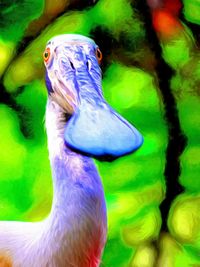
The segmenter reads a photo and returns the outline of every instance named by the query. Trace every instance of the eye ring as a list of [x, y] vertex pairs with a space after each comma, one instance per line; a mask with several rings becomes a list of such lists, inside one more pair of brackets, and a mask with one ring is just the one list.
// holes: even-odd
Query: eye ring
[[50, 47], [46, 48], [43, 54], [43, 58], [46, 63], [47, 63], [50, 57], [50, 48], [48, 48]]
[[103, 57], [102, 53], [99, 48], [97, 48], [95, 54], [96, 52], [96, 56], [99, 64], [101, 63]]

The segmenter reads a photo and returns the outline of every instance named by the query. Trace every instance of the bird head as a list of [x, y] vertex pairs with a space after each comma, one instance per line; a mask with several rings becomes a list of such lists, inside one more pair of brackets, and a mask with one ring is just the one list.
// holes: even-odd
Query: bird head
[[[101, 84], [101, 70], [99, 66], [102, 56], [100, 49], [98, 47], [93, 40], [87, 37], [76, 34], [65, 34], [53, 38], [49, 41], [43, 54], [44, 61], [46, 68], [46, 83], [49, 95], [59, 103], [64, 109], [68, 113], [72, 114], [77, 106], [80, 104], [80, 98], [82, 93], [88, 93], [89, 87], [94, 88]], [[86, 86], [86, 91], [82, 88]], [[96, 92], [93, 88], [93, 94]]]
[[78, 34], [63, 34], [53, 38], [48, 42], [43, 55], [46, 69], [46, 84], [48, 91], [49, 98], [59, 104], [67, 114], [71, 115], [70, 119], [66, 122], [64, 137], [66, 144], [71, 148], [80, 152], [88, 154], [97, 157], [111, 156], [113, 158], [125, 155], [137, 149], [142, 145], [143, 139], [138, 130], [122, 117], [113, 109], [109, 105], [103, 97], [101, 82], [102, 84], [102, 78], [100, 65], [102, 58], [102, 54], [98, 46], [92, 39]]

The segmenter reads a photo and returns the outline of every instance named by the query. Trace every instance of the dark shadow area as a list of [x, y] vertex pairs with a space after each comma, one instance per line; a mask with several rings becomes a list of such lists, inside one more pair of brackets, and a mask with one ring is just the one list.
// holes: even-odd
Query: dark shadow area
[[83, 9], [88, 8], [93, 6], [100, 0], [83, 0], [81, 1], [75, 0], [71, 2], [68, 8], [71, 10], [85, 10]]
[[[31, 114], [28, 110], [17, 104], [16, 100], [15, 99], [16, 94], [10, 94], [7, 92], [6, 91], [1, 81], [0, 83], [0, 103], [6, 105], [15, 111], [19, 119], [20, 129], [25, 138], [30, 139], [28, 138], [33, 138], [33, 134], [27, 129], [27, 122], [29, 119], [31, 115]], [[17, 95], [18, 94], [24, 90], [24, 87], [19, 88]]]
[[160, 207], [162, 218], [162, 226], [161, 230], [167, 231], [167, 219], [170, 207], [175, 197], [179, 194], [185, 190], [179, 183], [179, 178], [181, 169], [180, 162], [179, 158], [185, 147], [187, 143], [187, 139], [183, 132], [181, 128], [175, 99], [171, 91], [170, 86], [170, 81], [174, 73], [170, 66], [166, 63], [162, 57], [162, 51], [156, 34], [153, 28], [151, 20], [151, 14], [145, 0], [141, 0], [134, 3], [134, 8], [137, 8], [139, 14], [141, 14], [141, 18], [144, 22], [146, 31], [146, 35], [149, 46], [154, 54], [157, 62], [155, 69], [157, 76], [157, 80], [159, 89], [160, 89], [164, 104], [165, 112], [165, 119], [167, 123], [168, 129], [168, 142], [166, 152], [166, 162], [164, 174], [166, 179], [166, 195], [164, 200], [161, 204]]

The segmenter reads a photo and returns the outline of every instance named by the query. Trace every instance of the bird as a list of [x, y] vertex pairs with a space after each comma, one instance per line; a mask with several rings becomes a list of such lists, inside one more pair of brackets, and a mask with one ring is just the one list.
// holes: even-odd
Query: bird
[[53, 198], [51, 210], [47, 217], [43, 220], [38, 222], [0, 221], [0, 266], [15, 267], [98, 267], [101, 263], [101, 259], [107, 236], [107, 213], [105, 195], [101, 179], [93, 158], [117, 158], [133, 152], [143, 144], [143, 138], [139, 131], [111, 107], [104, 98], [101, 85], [102, 75], [100, 66], [102, 58], [102, 54], [99, 48], [91, 38], [78, 34], [63, 34], [54, 37], [47, 42], [43, 55], [46, 72], [45, 77], [47, 92], [47, 100], [45, 118], [45, 123], [47, 135], [49, 156], [53, 182]]

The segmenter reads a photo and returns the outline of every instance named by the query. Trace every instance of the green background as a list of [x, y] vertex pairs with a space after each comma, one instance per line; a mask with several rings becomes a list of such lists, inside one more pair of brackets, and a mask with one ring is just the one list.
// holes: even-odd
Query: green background
[[[47, 139], [44, 124], [44, 118], [47, 93], [43, 78], [44, 74], [42, 55], [46, 43], [52, 36], [63, 33], [79, 33], [93, 38], [92, 31], [98, 27], [109, 32], [117, 44], [112, 46], [111, 51], [107, 51], [106, 42], [101, 44], [100, 48], [105, 52], [106, 66], [103, 70], [103, 91], [108, 103], [135, 126], [142, 134], [144, 138], [144, 144], [139, 150], [132, 154], [108, 163], [95, 161], [101, 175], [105, 191], [108, 213], [108, 240], [102, 260], [102, 266], [117, 267], [127, 267], [140, 244], [148, 244], [159, 238], [161, 223], [162, 223], [159, 206], [165, 196], [166, 186], [164, 171], [166, 160], [165, 152], [169, 140], [167, 123], [164, 117], [164, 106], [158, 85], [156, 72], [153, 68], [154, 60], [150, 52], [146, 38], [145, 28], [136, 10], [132, 8], [130, 1], [120, 0], [113, 1], [101, 0], [93, 8], [86, 8], [82, 11], [73, 11], [67, 12], [49, 24], [39, 35], [34, 37], [21, 53], [16, 49], [15, 56], [9, 67], [5, 72], [2, 81], [9, 98], [13, 100], [14, 105], [7, 104], [6, 97], [2, 98], [0, 108], [0, 220], [9, 220], [36, 221], [43, 219], [49, 213], [53, 196], [51, 174], [48, 158]], [[170, 215], [169, 226], [170, 231], [185, 248], [185, 256], [177, 257], [174, 264], [169, 266], [187, 267], [191, 263], [199, 262], [197, 255], [199, 244], [198, 237], [199, 229], [196, 225], [190, 239], [184, 240], [181, 233], [186, 231], [187, 225], [181, 231], [176, 228], [181, 219], [185, 225], [187, 218], [173, 216], [176, 204], [190, 197], [194, 197], [198, 201], [198, 194], [200, 190], [199, 167], [200, 158], [199, 135], [200, 126], [199, 119], [199, 96], [198, 92], [200, 65], [198, 49], [194, 51], [194, 38], [189, 29], [185, 27], [185, 31], [170, 42], [161, 42], [163, 59], [175, 72], [170, 82], [172, 92], [176, 100], [182, 129], [188, 138], [188, 145], [181, 157], [182, 173], [180, 177], [180, 182], [186, 190], [185, 195], [179, 197], [172, 208]], [[43, 1], [36, 0], [32, 9], [28, 4], [22, 15], [20, 5], [11, 4], [1, 12], [1, 16], [4, 22], [0, 32], [1, 42], [6, 44], [11, 43], [18, 47], [23, 47], [23, 40], [28, 23], [41, 15], [44, 5]], [[188, 11], [189, 1], [185, 1], [184, 12], [186, 19], [191, 20], [192, 13]], [[194, 22], [200, 23], [200, 17], [195, 13]], [[189, 209], [197, 213], [192, 203]], [[196, 230], [195, 240], [193, 234]]]

